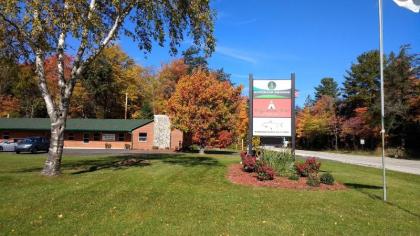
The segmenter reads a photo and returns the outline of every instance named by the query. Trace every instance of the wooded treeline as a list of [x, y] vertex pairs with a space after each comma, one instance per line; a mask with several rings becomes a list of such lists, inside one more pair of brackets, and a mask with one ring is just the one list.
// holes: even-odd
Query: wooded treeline
[[[209, 68], [205, 57], [199, 49], [192, 47], [183, 52], [182, 57], [161, 65], [159, 69], [147, 68], [139, 65], [122, 50], [119, 46], [115, 45], [105, 49], [84, 71], [80, 80], [76, 83], [70, 105], [69, 114], [70, 118], [124, 118], [126, 97], [127, 96], [127, 119], [152, 118], [154, 114], [166, 114], [172, 116], [174, 126], [192, 135], [194, 143], [210, 146], [225, 147], [245, 136], [247, 124], [246, 99], [241, 96], [242, 87], [233, 85], [230, 80], [230, 76], [221, 69], [214, 70]], [[38, 88], [34, 65], [27, 63], [20, 63], [10, 57], [3, 56], [0, 60], [0, 117], [48, 117], [46, 107]], [[58, 92], [56, 67], [57, 57], [53, 55], [45, 60], [46, 76], [49, 88], [54, 99]], [[72, 57], [65, 56], [66, 63], [65, 74], [69, 75], [71, 70]], [[173, 94], [178, 95], [173, 98]]]
[[[308, 97], [303, 108], [298, 108], [297, 119], [297, 127], [298, 147], [308, 149], [350, 149], [355, 150], [360, 149], [375, 150], [380, 144], [380, 87], [379, 64], [379, 51], [373, 50], [361, 54], [346, 73], [341, 89], [333, 78], [323, 78], [320, 85], [315, 88], [316, 92], [314, 98]], [[384, 81], [385, 97], [385, 115], [386, 145], [390, 155], [399, 157], [414, 153], [419, 153], [420, 145], [420, 62], [419, 54], [410, 53], [409, 46], [402, 46], [397, 53], [392, 52], [385, 57]]]

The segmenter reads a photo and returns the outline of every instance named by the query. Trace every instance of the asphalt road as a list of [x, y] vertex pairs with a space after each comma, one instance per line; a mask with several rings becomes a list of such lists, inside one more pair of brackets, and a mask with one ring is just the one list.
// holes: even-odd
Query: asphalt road
[[[342, 154], [323, 152], [312, 151], [300, 150], [296, 150], [296, 155], [307, 157], [314, 157], [322, 159], [331, 160], [344, 163], [377, 168], [382, 168], [382, 161], [381, 157], [371, 156], [366, 156], [346, 154]], [[420, 160], [412, 160], [398, 159], [386, 157], [385, 160], [385, 165], [386, 169], [401, 172], [413, 174], [420, 175]]]

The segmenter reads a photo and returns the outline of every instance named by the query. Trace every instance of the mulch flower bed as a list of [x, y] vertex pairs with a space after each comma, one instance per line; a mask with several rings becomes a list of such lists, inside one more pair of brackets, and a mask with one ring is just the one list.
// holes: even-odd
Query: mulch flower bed
[[281, 177], [275, 176], [273, 180], [265, 181], [259, 181], [256, 177], [256, 173], [250, 173], [243, 171], [241, 164], [234, 164], [229, 166], [228, 173], [228, 178], [232, 183], [249, 186], [265, 187], [284, 188], [290, 189], [311, 190], [342, 190], [347, 188], [342, 184], [337, 182], [332, 185], [327, 185], [321, 183], [319, 187], [312, 187], [307, 185], [306, 181], [307, 181], [305, 177], [300, 177], [300, 179], [296, 181], [294, 180], [290, 180], [286, 177]]

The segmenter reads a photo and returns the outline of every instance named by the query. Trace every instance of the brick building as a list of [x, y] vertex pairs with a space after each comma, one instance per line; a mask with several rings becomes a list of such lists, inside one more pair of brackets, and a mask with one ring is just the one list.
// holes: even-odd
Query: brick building
[[[137, 149], [141, 150], [164, 149], [179, 150], [183, 144], [183, 133], [176, 129], [171, 129], [169, 118], [164, 115], [157, 115], [152, 119], [138, 119], [134, 120], [114, 119], [68, 119], [66, 125], [64, 137], [64, 148], [75, 148], [98, 149], [106, 148], [117, 149]], [[5, 140], [11, 140], [15, 141], [32, 136], [39, 136], [50, 137], [50, 122], [49, 118], [0, 118], [0, 141]]]

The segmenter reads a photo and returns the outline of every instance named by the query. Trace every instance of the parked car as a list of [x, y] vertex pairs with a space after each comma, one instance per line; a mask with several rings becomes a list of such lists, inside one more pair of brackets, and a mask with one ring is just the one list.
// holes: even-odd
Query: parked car
[[15, 151], [15, 149], [17, 145], [17, 143], [15, 142], [11, 142], [7, 140], [5, 140], [0, 142], [0, 151], [13, 151], [11, 152]]
[[15, 151], [18, 155], [21, 152], [27, 152], [36, 153], [39, 151], [48, 151], [50, 144], [49, 139], [45, 137], [28, 137], [18, 142]]

